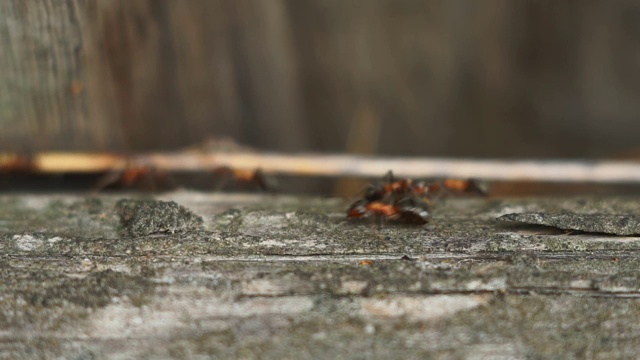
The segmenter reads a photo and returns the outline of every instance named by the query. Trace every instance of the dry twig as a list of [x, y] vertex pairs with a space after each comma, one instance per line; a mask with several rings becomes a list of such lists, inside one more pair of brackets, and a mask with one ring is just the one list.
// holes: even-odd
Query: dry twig
[[[93, 173], [123, 170], [133, 166], [140, 167], [149, 167], [159, 170], [170, 172], [206, 171], [222, 167], [228, 167], [240, 170], [253, 170], [260, 168], [265, 174], [283, 174], [304, 176], [361, 177], [377, 177], [391, 169], [399, 176], [417, 178], [474, 178], [492, 180], [521, 181], [616, 183], [640, 183], [640, 164], [633, 162], [611, 161], [549, 160], [488, 160], [400, 157], [374, 157], [339, 154], [335, 155], [271, 153], [267, 152], [209, 152], [185, 151], [183, 152], [142, 154], [131, 156], [123, 156], [108, 154], [46, 152], [34, 154], [29, 157], [30, 166], [29, 171], [36, 173]], [[14, 163], [24, 164], [24, 158], [14, 154], [0, 154], [0, 170], [11, 171]]]

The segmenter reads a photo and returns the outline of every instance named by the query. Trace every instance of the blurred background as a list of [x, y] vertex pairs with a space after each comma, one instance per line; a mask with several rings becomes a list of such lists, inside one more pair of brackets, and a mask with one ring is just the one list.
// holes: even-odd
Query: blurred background
[[0, 0], [0, 151], [66, 150], [132, 152], [178, 149], [213, 138], [230, 137], [242, 144], [265, 150], [292, 152], [336, 152], [389, 155], [521, 158], [635, 158], [640, 152], [637, 136], [640, 126], [640, 1], [627, 0], [610, 1], [470, 0], [106, 0]]

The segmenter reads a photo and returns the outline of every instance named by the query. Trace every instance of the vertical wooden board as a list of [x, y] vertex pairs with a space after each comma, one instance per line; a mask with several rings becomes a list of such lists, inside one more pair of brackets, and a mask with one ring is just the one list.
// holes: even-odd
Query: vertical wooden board
[[229, 3], [233, 29], [233, 39], [238, 85], [242, 102], [241, 113], [245, 125], [244, 132], [246, 141], [260, 147], [288, 151], [309, 149], [308, 119], [303, 117], [298, 71], [298, 61], [294, 50], [293, 33], [297, 30], [292, 26], [287, 7], [283, 0], [265, 1], [240, 0]]
[[168, 119], [181, 119], [183, 114], [176, 82], [175, 57], [175, 50], [172, 45], [167, 1], [105, 1], [97, 0], [96, 19], [91, 30], [94, 43], [92, 51], [93, 60], [89, 70], [92, 83], [91, 87], [96, 95], [91, 100], [92, 114], [120, 132], [123, 139], [123, 150], [132, 151], [156, 148], [169, 148], [185, 142], [185, 129], [172, 123]]
[[242, 139], [243, 121], [241, 110], [242, 102], [238, 85], [237, 65], [233, 50], [234, 42], [234, 31], [228, 2], [222, 1], [173, 1], [168, 3], [169, 8], [172, 44], [175, 48], [177, 83], [180, 99], [184, 104], [184, 117], [181, 122], [185, 128], [189, 139], [193, 141], [199, 141], [212, 136]]
[[368, 132], [358, 126], [360, 113], [368, 113], [377, 120], [382, 132], [367, 147], [388, 154], [440, 154], [447, 148], [451, 127], [443, 120], [449, 117], [456, 90], [455, 81], [460, 68], [458, 53], [459, 39], [450, 20], [456, 13], [455, 2], [425, 2], [372, 0], [365, 6], [357, 6], [357, 2], [329, 1], [289, 1], [294, 24], [297, 50], [301, 65], [305, 104], [313, 134], [320, 134], [313, 146], [326, 150], [337, 151], [345, 149], [353, 134]]
[[306, 120], [302, 116], [299, 92], [298, 69], [291, 37], [294, 30], [291, 26], [286, 7], [282, 1], [204, 1], [200, 2], [170, 2], [171, 25], [176, 53], [177, 80], [181, 90], [187, 128], [191, 138], [203, 137], [203, 133], [230, 136], [258, 147], [282, 150], [302, 150], [308, 147]]
[[198, 0], [182, 1], [160, 0], [3, 0], [0, 9], [0, 148], [19, 150], [66, 149], [134, 151], [177, 148], [213, 136], [229, 136], [258, 147], [288, 151], [303, 150], [342, 151], [355, 135], [368, 133], [359, 124], [374, 121], [379, 134], [352, 151], [374, 151], [387, 154], [486, 156], [597, 156], [635, 145], [639, 93], [637, 75], [640, 7], [632, 2], [593, 3], [567, 2], [548, 4], [494, 0], [480, 4], [464, 0], [437, 1], [371, 0], [363, 7], [358, 1], [316, 0]]
[[516, 129], [522, 133], [520, 146], [527, 145], [523, 153], [540, 152], [545, 155], [595, 157], [611, 156], [630, 148], [637, 147], [636, 133], [638, 129], [637, 115], [640, 110], [640, 88], [638, 80], [640, 53], [640, 26], [640, 5], [635, 2], [565, 2], [545, 3], [530, 1], [520, 8], [522, 33], [511, 61], [519, 71], [520, 83], [513, 86], [520, 92], [521, 108], [517, 110], [521, 120]]
[[[0, 2], [0, 69], [0, 127], [0, 147], [33, 150], [46, 147], [69, 148], [93, 145], [96, 139], [91, 136], [91, 126], [87, 110], [85, 86], [86, 75], [83, 60], [83, 52], [86, 47], [86, 39], [83, 34], [82, 1], [35, 0], [31, 1], [10, 0]], [[55, 141], [63, 138], [67, 141]]]
[[509, 143], [507, 151], [515, 153], [522, 152], [522, 128], [527, 126], [527, 121], [512, 121], [518, 118], [526, 119], [526, 114], [517, 113], [524, 108], [520, 103], [526, 100], [518, 86], [521, 74], [515, 61], [518, 49], [523, 44], [517, 44], [522, 35], [521, 14], [522, 3], [502, 0], [490, 0], [485, 3], [461, 1], [449, 14], [450, 26], [448, 30], [455, 38], [456, 50], [455, 59], [457, 66], [450, 86], [453, 90], [448, 103], [449, 112], [440, 122], [440, 126], [448, 126], [450, 131], [449, 144], [445, 150], [449, 155], [482, 157], [507, 156], [505, 142]]
[[[296, 131], [301, 125], [297, 109], [294, 70], [287, 58], [287, 45], [277, 45], [290, 30], [281, 24], [283, 8], [281, 4], [246, 3], [237, 5], [224, 1], [118, 1], [90, 0], [64, 1], [40, 0], [27, 2], [8, 0], [0, 4], [0, 39], [3, 49], [0, 57], [0, 147], [15, 150], [67, 149], [138, 151], [151, 149], [180, 147], [209, 137], [226, 135], [279, 149], [301, 149], [306, 136]], [[245, 13], [256, 22], [243, 20]]]
[[324, 150], [338, 151], [347, 148], [353, 133], [367, 133], [366, 129], [358, 128], [358, 115], [364, 112], [373, 114], [382, 130], [367, 148], [376, 148], [378, 153], [400, 155], [412, 154], [446, 156], [504, 156], [506, 142], [510, 151], [535, 153], [536, 149], [519, 146], [529, 124], [512, 120], [523, 115], [520, 111], [527, 111], [518, 87], [521, 74], [514, 60], [525, 44], [519, 44], [524, 25], [520, 25], [523, 5], [507, 1], [491, 1], [489, 5], [460, 0], [445, 1], [371, 0], [364, 8], [355, 2], [333, 1], [292, 1], [288, 3], [293, 14], [297, 50], [300, 60], [305, 103], [313, 134], [321, 134], [313, 145]]
[[117, 2], [99, 0], [95, 39], [97, 57], [91, 68], [92, 79], [96, 79], [93, 88], [103, 93], [92, 103], [95, 114], [105, 114], [120, 129], [128, 150], [181, 147], [214, 136], [230, 136], [257, 146], [280, 150], [303, 150], [307, 144], [305, 128], [299, 107], [295, 62], [292, 58], [289, 24], [282, 1], [259, 2], [251, 1], [151, 1]]

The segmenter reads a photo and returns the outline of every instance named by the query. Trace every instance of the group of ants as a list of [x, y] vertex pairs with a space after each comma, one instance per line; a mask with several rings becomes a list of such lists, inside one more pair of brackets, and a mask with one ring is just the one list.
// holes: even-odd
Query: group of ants
[[[427, 223], [431, 217], [433, 203], [443, 197], [450, 195], [487, 195], [486, 184], [472, 179], [449, 179], [433, 182], [416, 181], [412, 179], [404, 178], [396, 179], [390, 169], [381, 181], [368, 184], [362, 192], [362, 197], [351, 204], [347, 210], [347, 219], [373, 218], [377, 220], [380, 226], [389, 221], [400, 223], [421, 225]], [[216, 173], [234, 181], [256, 184], [262, 191], [273, 190], [273, 179], [269, 179], [260, 169], [253, 171], [236, 170], [228, 168], [217, 169]], [[138, 170], [129, 169], [120, 175], [119, 179], [125, 186], [129, 186], [143, 178], [149, 176], [146, 169]]]
[[[351, 204], [347, 210], [347, 219], [373, 218], [379, 220], [380, 226], [388, 221], [410, 224], [426, 224], [430, 219], [434, 201], [447, 195], [464, 194], [487, 195], [487, 190], [485, 184], [472, 179], [447, 179], [435, 182], [416, 181], [406, 178], [396, 179], [391, 170], [386, 173], [382, 181], [368, 184], [362, 192], [363, 196]], [[114, 171], [107, 174], [99, 181], [97, 187], [93, 190], [100, 190], [115, 184], [126, 188], [146, 182], [154, 185], [157, 181], [169, 179], [168, 174], [146, 167], [131, 167], [121, 171]], [[253, 171], [248, 171], [221, 167], [214, 172], [223, 178], [225, 183], [231, 181], [243, 183], [253, 183], [263, 191], [273, 190], [273, 179], [268, 178], [260, 169]], [[7, 169], [0, 168], [0, 173], [11, 172], [28, 172], [29, 167], [24, 164], [10, 165]]]
[[437, 182], [430, 183], [408, 179], [396, 179], [390, 170], [384, 177], [382, 182], [368, 184], [365, 188], [362, 197], [351, 204], [347, 211], [347, 219], [354, 219], [372, 217], [378, 220], [381, 226], [388, 220], [409, 224], [425, 224], [431, 219], [431, 212], [434, 200], [450, 194], [466, 194], [487, 195], [486, 185], [475, 180], [465, 179], [447, 179]]

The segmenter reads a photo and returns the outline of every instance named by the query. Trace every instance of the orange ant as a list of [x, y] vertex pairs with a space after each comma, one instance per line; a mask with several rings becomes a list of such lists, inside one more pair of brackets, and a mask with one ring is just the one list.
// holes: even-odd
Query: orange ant
[[[123, 169], [114, 170], [109, 172], [100, 179], [94, 189], [97, 191], [113, 186], [126, 188], [135, 187], [142, 187], [150, 190], [175, 188], [176, 184], [170, 174], [163, 170], [159, 170], [154, 167], [134, 164], [129, 164]], [[213, 173], [221, 176], [222, 180], [215, 186], [219, 190], [230, 182], [254, 184], [263, 191], [273, 190], [275, 185], [272, 179], [265, 176], [261, 169], [252, 171], [240, 169], [233, 169], [229, 167], [220, 167], [213, 170]]]
[[124, 169], [112, 170], [99, 179], [97, 183], [94, 187], [94, 191], [99, 191], [112, 186], [116, 186], [125, 188], [138, 187], [148, 188], [153, 191], [159, 188], [163, 189], [173, 188], [174, 184], [171, 178], [167, 172], [150, 166], [134, 165], [129, 164]]
[[346, 212], [349, 219], [365, 217], [368, 214], [372, 214], [380, 218], [381, 221], [388, 219], [411, 223], [423, 224], [427, 223], [430, 217], [430, 205], [420, 197], [426, 193], [427, 188], [422, 182], [414, 182], [410, 179], [395, 180], [390, 170], [384, 177], [385, 183], [372, 184], [368, 185], [363, 198], [353, 203]]
[[475, 180], [465, 179], [445, 179], [439, 184], [434, 184], [436, 192], [442, 189], [438, 188], [443, 188], [451, 193], [464, 194], [468, 194], [487, 195], [488, 191], [486, 184], [484, 184]]
[[428, 191], [428, 187], [422, 182], [415, 182], [411, 179], [405, 179], [395, 180], [392, 172], [388, 171], [384, 178], [384, 183], [370, 184], [366, 187], [364, 198], [370, 202], [383, 199], [384, 198], [391, 195], [401, 195], [410, 193], [418, 196], [422, 196]]
[[10, 160], [3, 162], [0, 166], [0, 173], [27, 173], [33, 170], [35, 166], [33, 160], [31, 156], [23, 155], [9, 155], [8, 158]]
[[430, 206], [422, 200], [413, 196], [407, 196], [391, 204], [386, 203], [379, 201], [368, 202], [367, 200], [359, 200], [350, 206], [347, 212], [348, 219], [360, 218], [372, 214], [379, 218], [381, 222], [389, 219], [407, 223], [420, 224], [426, 224], [430, 218]]
[[214, 169], [214, 173], [223, 176], [222, 182], [216, 187], [220, 188], [224, 187], [230, 180], [240, 183], [253, 184], [257, 185], [261, 191], [268, 191], [273, 190], [277, 187], [274, 179], [265, 175], [263, 171], [259, 168], [255, 170], [235, 169], [225, 166]]

